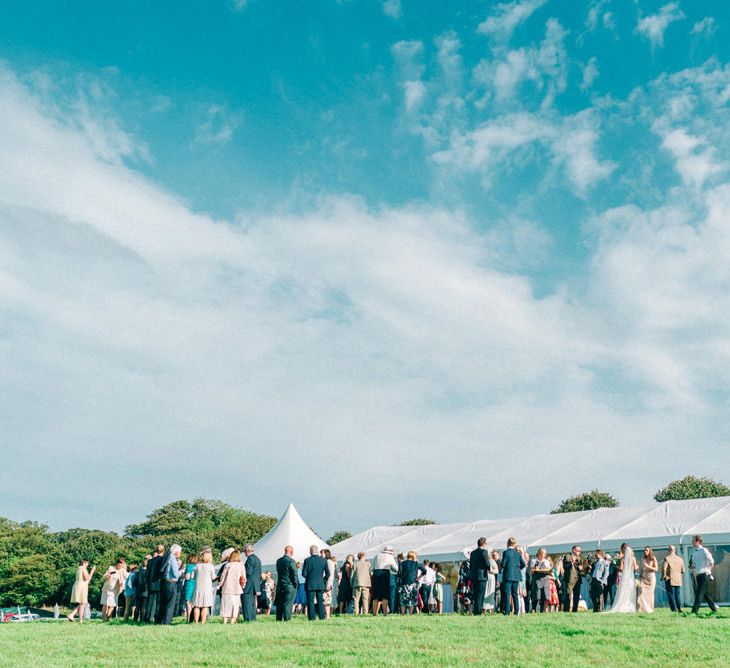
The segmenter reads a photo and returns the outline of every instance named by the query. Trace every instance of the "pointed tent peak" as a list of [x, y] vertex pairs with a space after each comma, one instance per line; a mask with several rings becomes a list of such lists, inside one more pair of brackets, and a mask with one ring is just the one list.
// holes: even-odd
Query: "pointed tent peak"
[[278, 521], [271, 530], [256, 543], [255, 550], [264, 566], [273, 566], [278, 558], [282, 556], [286, 545], [292, 545], [294, 549], [294, 558], [300, 562], [309, 555], [310, 546], [316, 545], [320, 550], [329, 546], [307, 525], [291, 501]]

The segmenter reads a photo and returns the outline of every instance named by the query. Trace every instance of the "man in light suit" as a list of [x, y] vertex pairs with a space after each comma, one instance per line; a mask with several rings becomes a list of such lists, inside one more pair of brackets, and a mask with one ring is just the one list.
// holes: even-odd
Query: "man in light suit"
[[610, 564], [605, 560], [602, 549], [597, 549], [595, 553], [595, 561], [592, 567], [590, 590], [592, 602], [592, 608], [594, 613], [598, 613], [605, 609], [606, 601], [606, 592], [608, 583]]
[[662, 578], [664, 579], [670, 608], [672, 612], [682, 612], [680, 589], [685, 571], [684, 559], [676, 554], [676, 549], [674, 545], [669, 545], [669, 552], [663, 561], [662, 570]]
[[473, 599], [473, 607], [472, 611], [474, 615], [481, 615], [489, 573], [489, 557], [486, 548], [486, 538], [482, 537], [478, 539], [477, 547], [471, 552], [469, 560], [470, 570], [470, 579]]
[[326, 559], [319, 555], [319, 548], [315, 545], [310, 546], [310, 556], [303, 562], [302, 569], [302, 575], [305, 580], [305, 588], [307, 596], [307, 608], [308, 620], [312, 621], [316, 618], [315, 611], [315, 599], [316, 601], [316, 610], [320, 619], [325, 620], [324, 592], [326, 588], [326, 583], [330, 574], [329, 566]]
[[277, 560], [276, 565], [277, 579], [275, 601], [277, 621], [289, 621], [291, 618], [292, 609], [298, 586], [298, 574], [295, 560], [292, 558], [293, 552], [293, 546], [286, 546], [284, 555]]
[[242, 604], [243, 618], [245, 622], [255, 621], [256, 619], [258, 597], [261, 591], [262, 567], [260, 559], [254, 553], [254, 546], [248, 543], [245, 548], [246, 561], [244, 566], [246, 580], [242, 596]]

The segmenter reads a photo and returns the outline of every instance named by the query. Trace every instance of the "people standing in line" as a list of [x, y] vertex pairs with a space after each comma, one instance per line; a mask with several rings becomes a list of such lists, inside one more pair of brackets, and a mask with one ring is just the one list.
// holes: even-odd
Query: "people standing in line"
[[135, 563], [129, 566], [129, 573], [124, 584], [124, 599], [125, 603], [124, 608], [124, 621], [134, 620], [136, 597], [136, 581], [138, 573], [138, 567]]
[[284, 555], [277, 560], [276, 567], [277, 576], [275, 605], [276, 607], [276, 621], [288, 621], [291, 619], [292, 609], [297, 593], [299, 576], [296, 562], [292, 559], [293, 551], [293, 546], [285, 546]]
[[545, 548], [540, 548], [537, 552], [536, 557], [530, 560], [532, 610], [544, 613], [549, 605], [551, 595], [550, 588], [550, 579], [553, 569], [553, 564], [551, 560], [548, 556]]
[[77, 613], [79, 617], [79, 623], [83, 623], [85, 609], [88, 602], [88, 598], [89, 582], [97, 570], [93, 566], [89, 572], [88, 567], [89, 563], [87, 559], [82, 559], [77, 568], [75, 581], [71, 593], [71, 603], [76, 605], [72, 611], [66, 618], [71, 622]]
[[307, 598], [307, 615], [309, 621], [314, 621], [318, 615], [320, 620], [325, 620], [324, 593], [329, 575], [329, 565], [326, 559], [319, 555], [319, 548], [315, 545], [310, 546], [310, 556], [306, 559], [302, 565], [302, 575], [305, 580], [305, 586]]
[[123, 558], [119, 558], [114, 566], [110, 566], [103, 576], [104, 581], [101, 592], [100, 601], [102, 608], [102, 617], [103, 621], [108, 621], [116, 612], [119, 594], [123, 591], [127, 575], [126, 567], [126, 563]]
[[431, 565], [435, 573], [435, 583], [433, 589], [433, 596], [436, 606], [436, 614], [443, 614], [444, 590], [443, 586], [446, 580], [446, 578], [442, 572], [440, 565], [436, 563]]
[[325, 619], [330, 619], [331, 615], [334, 584], [337, 576], [336, 563], [333, 568], [331, 551], [327, 548], [320, 550], [320, 556], [325, 559], [329, 567], [329, 574], [325, 583], [325, 589], [323, 595], [323, 600], [325, 611]]
[[418, 603], [418, 580], [421, 575], [425, 573], [425, 569], [421, 564], [417, 562], [417, 556], [415, 551], [408, 551], [406, 559], [401, 562], [399, 566], [399, 586], [400, 610], [402, 614], [415, 614]]
[[220, 609], [220, 615], [223, 619], [223, 623], [236, 623], [240, 613], [243, 593], [246, 580], [244, 565], [241, 561], [240, 551], [234, 549], [230, 554], [224, 567], [220, 572], [219, 581], [219, 589], [221, 598]]
[[430, 603], [432, 596], [433, 585], [435, 584], [435, 573], [428, 559], [424, 559], [422, 563], [426, 572], [419, 579], [419, 592], [422, 604], [422, 612], [426, 613], [430, 613]]
[[685, 565], [684, 561], [676, 552], [676, 546], [670, 545], [668, 549], [668, 553], [665, 557], [662, 564], [662, 578], [664, 581], [670, 609], [673, 612], [682, 612], [681, 593], [681, 588], [685, 571]]
[[590, 574], [590, 593], [592, 605], [592, 612], [599, 613], [605, 609], [606, 603], [606, 591], [609, 574], [609, 564], [604, 558], [603, 552], [600, 548], [595, 550], [595, 559], [591, 567]]
[[148, 566], [149, 562], [152, 557], [148, 554], [144, 558], [138, 569], [136, 580], [135, 603], [135, 607], [134, 622], [144, 621], [147, 612], [148, 590]]
[[502, 553], [501, 568], [504, 598], [504, 615], [510, 615], [513, 609], [516, 616], [519, 612], [519, 587], [522, 577], [521, 569], [525, 568], [526, 566], [523, 556], [516, 550], [516, 538], [510, 537], [507, 542], [507, 549]]
[[369, 613], [370, 593], [372, 582], [372, 567], [369, 561], [365, 557], [365, 552], [360, 552], [357, 559], [354, 563], [353, 567], [351, 580], [353, 592], [354, 612], [355, 615]]
[[147, 609], [145, 615], [145, 621], [150, 622], [160, 623], [161, 619], [160, 612], [160, 590], [161, 570], [164, 559], [165, 551], [164, 544], [157, 545], [155, 553], [148, 563], [148, 592]]
[[353, 601], [353, 594], [351, 580], [352, 569], [354, 564], [354, 554], [348, 554], [340, 570], [340, 579], [338, 591], [338, 610], [340, 614], [347, 614]]
[[177, 597], [178, 585], [178, 581], [182, 575], [182, 571], [180, 557], [182, 550], [181, 545], [173, 544], [164, 559], [160, 572], [160, 624], [165, 625], [171, 625], [174, 616]]
[[495, 610], [503, 611], [503, 592], [501, 566], [501, 556], [498, 550], [494, 549], [491, 554], [492, 560], [496, 562], [498, 571], [496, 579], [495, 598]]
[[477, 542], [477, 547], [473, 550], [469, 556], [469, 577], [471, 589], [471, 598], [473, 615], [477, 616], [482, 614], [485, 595], [489, 577], [490, 566], [488, 553], [486, 549], [486, 537], [480, 537]]
[[653, 553], [652, 547], [645, 547], [643, 556], [641, 561], [639, 583], [640, 581], [640, 594], [638, 598], [638, 607], [640, 612], [649, 613], [654, 613], [654, 602], [656, 582], [656, 574], [659, 568], [657, 560]]
[[395, 586], [398, 569], [398, 565], [394, 556], [392, 547], [386, 545], [380, 553], [375, 557], [375, 561], [372, 580], [373, 613], [376, 617], [381, 608], [382, 608], [385, 615], [394, 610], [395, 599]]
[[195, 588], [195, 571], [198, 560], [198, 556], [193, 553], [188, 556], [187, 562], [184, 573], [184, 579], [185, 583], [184, 594], [186, 610], [186, 615], [188, 622], [192, 622], [193, 607], [193, 599]]
[[270, 571], [265, 571], [262, 575], [262, 581], [261, 588], [262, 594], [260, 598], [260, 604], [261, 612], [267, 616], [270, 616], [271, 610], [274, 603], [275, 595], [275, 583]]
[[214, 581], [216, 578], [216, 569], [212, 562], [212, 552], [209, 550], [204, 550], [200, 556], [198, 562], [195, 567], [195, 585], [193, 597], [193, 623], [200, 623], [205, 624], [207, 620], [209, 609], [213, 607], [215, 598]]
[[692, 609], [693, 614], [698, 613], [703, 601], [706, 601], [712, 613], [717, 613], [717, 606], [711, 598], [707, 590], [712, 578], [712, 570], [714, 566], [714, 560], [709, 550], [703, 546], [703, 538], [699, 535], [695, 535], [693, 539], [694, 550], [691, 558], [692, 567], [696, 577], [696, 585], [695, 600]]
[[564, 587], [563, 608], [566, 612], [570, 611], [577, 612], [580, 599], [580, 592], [582, 580], [586, 570], [585, 565], [581, 558], [581, 549], [579, 545], [574, 545], [570, 555], [566, 555], [563, 559], [563, 564], [564, 578], [563, 583]]
[[256, 620], [257, 604], [259, 595], [261, 591], [262, 565], [258, 556], [254, 554], [254, 544], [246, 544], [245, 551], [246, 560], [244, 565], [246, 582], [243, 592], [243, 618], [245, 622], [251, 622]]

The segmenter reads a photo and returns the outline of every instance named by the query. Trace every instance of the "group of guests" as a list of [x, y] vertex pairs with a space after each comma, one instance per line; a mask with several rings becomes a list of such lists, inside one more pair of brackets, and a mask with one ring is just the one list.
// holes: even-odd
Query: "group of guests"
[[[309, 556], [301, 564], [293, 559], [294, 548], [288, 545], [276, 563], [276, 580], [263, 568], [252, 544], [240, 551], [231, 547], [221, 554], [221, 562], [215, 565], [210, 547], [189, 556], [183, 565], [181, 546], [174, 544], [167, 551], [162, 544], [139, 564], [128, 565], [122, 557], [104, 573], [100, 601], [104, 621], [120, 613], [120, 596], [123, 600], [123, 619], [169, 625], [176, 615], [184, 614], [191, 623], [206, 623], [210, 614], [219, 614], [224, 623], [235, 623], [241, 616], [245, 622], [255, 621], [258, 610], [268, 615], [274, 606], [278, 622], [290, 620], [294, 612], [306, 612], [309, 620], [329, 618], [333, 614], [443, 613], [445, 574], [439, 564], [418, 560], [415, 551], [395, 556], [391, 546], [385, 546], [371, 562], [363, 552], [348, 555], [340, 567], [330, 550], [311, 546]], [[586, 579], [594, 613], [611, 608], [620, 579], [638, 572], [638, 611], [653, 613], [656, 581], [660, 566], [650, 546], [645, 548], [638, 564], [629, 545], [623, 544], [615, 559], [598, 548], [589, 560], [577, 545], [566, 555], [554, 561], [542, 547], [533, 557], [511, 537], [502, 553], [487, 550], [486, 538], [479, 538], [477, 546], [459, 566], [455, 599], [462, 611], [479, 615], [490, 612], [515, 613], [579, 610], [581, 585]], [[702, 544], [702, 536], [695, 536], [691, 564], [697, 582], [693, 612], [705, 601], [713, 612], [717, 609], [707, 592], [714, 564], [712, 555]], [[672, 545], [661, 563], [661, 577], [664, 581], [671, 611], [682, 612], [680, 592], [686, 565]], [[79, 563], [70, 601], [76, 606], [67, 619], [83, 621], [88, 604], [89, 584], [96, 571], [85, 559]]]
[[[532, 558], [525, 547], [517, 545], [516, 538], [509, 538], [506, 550], [487, 552], [485, 538], [480, 538], [476, 548], [460, 566], [456, 596], [462, 611], [479, 615], [489, 612], [513, 613], [565, 611], [577, 612], [581, 604], [581, 588], [585, 579], [590, 596], [593, 613], [612, 609], [620, 580], [630, 574], [636, 583], [636, 604], [620, 611], [652, 613], [654, 609], [657, 575], [661, 569], [660, 577], [664, 583], [670, 608], [674, 612], [682, 612], [681, 589], [686, 568], [683, 558], [677, 554], [675, 546], [669, 546], [667, 554], [660, 565], [651, 547], [646, 546], [638, 563], [629, 544], [624, 543], [615, 557], [598, 548], [590, 558], [583, 557], [581, 546], [574, 545], [570, 553], [554, 561], [542, 547]], [[717, 609], [707, 592], [714, 565], [712, 554], [702, 543], [702, 536], [694, 536], [691, 563], [696, 583], [693, 613], [697, 613], [705, 601], [714, 613]]]

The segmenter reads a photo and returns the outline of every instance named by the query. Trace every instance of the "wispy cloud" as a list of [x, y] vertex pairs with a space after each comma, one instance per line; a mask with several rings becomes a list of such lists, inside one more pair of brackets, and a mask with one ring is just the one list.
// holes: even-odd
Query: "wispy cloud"
[[477, 28], [478, 32], [488, 35], [500, 40], [509, 41], [515, 29], [522, 23], [528, 20], [532, 14], [544, 5], [547, 0], [517, 0], [513, 2], [501, 3], [496, 6], [492, 14], [485, 19]]
[[234, 114], [228, 111], [226, 107], [219, 105], [210, 105], [205, 112], [205, 119], [196, 129], [194, 139], [195, 143], [204, 144], [226, 144], [232, 140], [235, 131], [239, 124], [241, 119], [239, 114]]
[[695, 23], [691, 31], [691, 34], [709, 37], [715, 34], [716, 26], [714, 17], [706, 17]]
[[639, 17], [636, 28], [636, 32], [649, 40], [653, 47], [662, 47], [664, 44], [664, 35], [668, 27], [674, 22], [684, 19], [685, 16], [677, 2], [672, 2], [663, 6], [657, 14], [648, 15]]
[[396, 20], [401, 18], [402, 14], [402, 9], [401, 0], [383, 0], [383, 10], [384, 14]]

